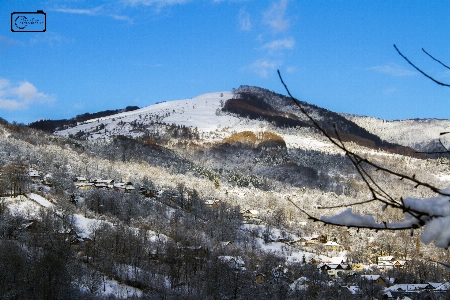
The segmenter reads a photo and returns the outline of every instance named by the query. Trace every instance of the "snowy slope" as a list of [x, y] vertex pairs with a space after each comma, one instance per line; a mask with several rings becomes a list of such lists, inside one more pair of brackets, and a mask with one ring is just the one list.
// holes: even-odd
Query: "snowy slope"
[[107, 133], [102, 132], [92, 135], [91, 139], [103, 138], [112, 135], [124, 135], [137, 136], [140, 134], [133, 134], [132, 129], [128, 124], [135, 121], [145, 125], [149, 125], [153, 122], [163, 122], [169, 124], [183, 125], [187, 127], [196, 128], [201, 131], [213, 131], [221, 127], [232, 126], [240, 122], [239, 118], [224, 115], [220, 116], [216, 116], [216, 110], [221, 108], [221, 100], [224, 102], [232, 97], [231, 92], [218, 92], [216, 93], [209, 93], [190, 99], [169, 101], [152, 105], [133, 111], [125, 112], [102, 118], [89, 120], [78, 126], [57, 132], [58, 135], [67, 136], [70, 134], [75, 134], [80, 131], [94, 132], [99, 124], [104, 123]]
[[[201, 95], [191, 99], [177, 100], [160, 103], [152, 105], [133, 111], [120, 113], [115, 115], [87, 121], [75, 127], [64, 130], [58, 131], [55, 134], [63, 136], [73, 135], [80, 131], [88, 132], [92, 133], [89, 139], [107, 138], [114, 135], [122, 135], [136, 137], [142, 135], [142, 132], [135, 131], [130, 123], [136, 122], [151, 130], [152, 122], [181, 125], [197, 129], [201, 135], [202, 140], [206, 142], [219, 141], [235, 132], [239, 132], [247, 130], [256, 131], [275, 131], [277, 130], [265, 121], [253, 120], [242, 118], [221, 112], [217, 114], [218, 109], [220, 111], [224, 102], [233, 96], [231, 92], [215, 92]], [[332, 152], [333, 146], [322, 138], [317, 139], [309, 133], [299, 133], [303, 136], [300, 140], [298, 134], [288, 134], [277, 131], [277, 134], [281, 135], [286, 141], [287, 147], [307, 149], [319, 149], [322, 151]], [[104, 124], [106, 131], [97, 129], [101, 124]]]
[[381, 119], [369, 117], [346, 114], [342, 114], [343, 116], [369, 131], [370, 132], [389, 142], [411, 147], [420, 151], [430, 151], [432, 147], [437, 145], [440, 132], [446, 132], [450, 131], [450, 120], [426, 119], [412, 119], [388, 121]]
[[[150, 132], [159, 130], [157, 124], [173, 124], [197, 129], [201, 140], [205, 142], [219, 142], [233, 133], [248, 130], [255, 132], [266, 131], [271, 131], [283, 137], [288, 148], [298, 148], [308, 150], [315, 150], [330, 153], [337, 153], [336, 148], [321, 136], [309, 131], [300, 129], [289, 133], [273, 126], [266, 121], [246, 118], [222, 112], [221, 110], [225, 102], [233, 97], [232, 92], [216, 92], [204, 94], [190, 99], [169, 101], [152, 105], [136, 110], [87, 121], [75, 127], [55, 132], [55, 134], [63, 136], [75, 135], [80, 132], [87, 134], [89, 140], [102, 139], [112, 136], [121, 135], [133, 137], [143, 136], [144, 131]], [[385, 141], [410, 147], [420, 151], [435, 151], [440, 147], [438, 141], [440, 132], [450, 131], [450, 120], [440, 120], [432, 119], [418, 120], [386, 121], [381, 119], [345, 114], [340, 114]]]

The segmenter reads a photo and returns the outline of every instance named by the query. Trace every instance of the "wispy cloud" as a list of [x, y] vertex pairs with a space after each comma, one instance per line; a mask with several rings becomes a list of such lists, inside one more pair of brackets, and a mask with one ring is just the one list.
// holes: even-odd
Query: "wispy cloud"
[[52, 104], [56, 99], [52, 96], [39, 92], [37, 88], [32, 84], [27, 81], [21, 82], [13, 86], [10, 81], [4, 78], [0, 78], [0, 109], [7, 110], [22, 110], [26, 109], [31, 105], [36, 103], [45, 104]]
[[394, 93], [397, 92], [397, 88], [395, 87], [388, 87], [390, 88], [385, 88], [383, 91], [383, 95], [389, 95]]
[[293, 66], [289, 66], [286, 68], [286, 72], [291, 73], [293, 73], [297, 71], [297, 68]]
[[263, 22], [271, 27], [271, 29], [277, 32], [281, 32], [286, 30], [290, 25], [290, 20], [286, 16], [286, 12], [287, 8], [288, 0], [281, 0], [278, 2], [274, 2], [271, 6], [267, 11], [263, 12]]
[[24, 43], [18, 40], [12, 39], [2, 35], [0, 35], [0, 45], [11, 46], [19, 45], [21, 46], [25, 45]]
[[275, 72], [275, 70], [279, 67], [280, 63], [275, 61], [268, 60], [262, 59], [258, 59], [249, 66], [246, 68], [248, 69], [252, 72], [264, 78], [268, 77], [268, 74], [271, 73]]
[[127, 5], [132, 6], [155, 6], [159, 7], [170, 6], [180, 4], [184, 4], [188, 2], [190, 0], [123, 0], [122, 2]]
[[75, 39], [68, 38], [59, 34], [55, 33], [56, 32], [47, 31], [45, 35], [36, 35], [32, 38], [30, 40], [30, 44], [32, 45], [41, 43], [50, 45], [51, 46], [58, 45], [64, 43], [73, 43]]
[[293, 49], [295, 45], [295, 41], [294, 38], [290, 37], [292, 38], [280, 39], [274, 40], [263, 45], [262, 48], [271, 51], [277, 51], [289, 49]]
[[74, 14], [93, 15], [97, 15], [103, 12], [103, 6], [99, 6], [94, 8], [88, 9], [81, 9], [63, 8], [59, 8], [55, 9], [55, 11], [65, 13]]
[[245, 8], [241, 8], [240, 12], [239, 10], [238, 20], [240, 29], [244, 31], [248, 31], [251, 30], [252, 26], [249, 13], [247, 12]]
[[397, 77], [408, 76], [412, 76], [417, 74], [417, 72], [410, 70], [398, 65], [394, 64], [387, 64], [385, 65], [381, 65], [367, 68], [367, 70], [369, 70], [377, 72], [386, 74]]
[[127, 16], [123, 15], [109, 14], [108, 16], [114, 19], [122, 21], [125, 21], [129, 23], [133, 23], [133, 19]]
[[63, 13], [74, 14], [84, 15], [91, 16], [95, 16], [102, 15], [110, 17], [116, 20], [125, 21], [131, 23], [133, 23], [133, 21], [130, 17], [116, 13], [118, 8], [114, 8], [110, 5], [102, 5], [92, 8], [60, 8], [54, 9], [54, 11]]

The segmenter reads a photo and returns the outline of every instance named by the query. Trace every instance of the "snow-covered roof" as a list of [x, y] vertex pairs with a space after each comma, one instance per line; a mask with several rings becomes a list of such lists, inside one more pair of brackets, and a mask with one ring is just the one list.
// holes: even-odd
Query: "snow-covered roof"
[[328, 242], [323, 245], [326, 246], [339, 246], [341, 245], [337, 243], [332, 241], [328, 241]]
[[39, 177], [39, 173], [37, 171], [31, 170], [29, 172], [29, 176], [32, 177]]
[[359, 290], [360, 291], [358, 286], [354, 285], [350, 286], [342, 286], [342, 287], [347, 289], [351, 292], [350, 293], [354, 295], [359, 294]]
[[390, 261], [394, 259], [394, 256], [379, 256], [378, 259], [378, 261]]
[[361, 278], [364, 279], [371, 281], [375, 281], [377, 280], [382, 276], [378, 275], [361, 275]]
[[445, 290], [449, 291], [450, 289], [450, 282], [446, 282], [435, 288], [437, 290], [443, 290], [441, 291]]
[[26, 196], [30, 199], [33, 200], [42, 206], [49, 208], [54, 206], [53, 205], [53, 204], [43, 197], [37, 194], [31, 193]]
[[388, 289], [392, 291], [417, 291], [429, 288], [433, 288], [432, 287], [430, 284], [426, 283], [427, 284], [397, 284], [390, 287]]
[[234, 263], [239, 266], [241, 266], [245, 265], [245, 263], [241, 256], [219, 256], [218, 259], [224, 262], [230, 263]]

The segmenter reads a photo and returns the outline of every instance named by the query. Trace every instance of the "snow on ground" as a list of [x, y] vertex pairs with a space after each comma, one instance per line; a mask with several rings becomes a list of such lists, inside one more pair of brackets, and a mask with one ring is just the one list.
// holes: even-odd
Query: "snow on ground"
[[53, 204], [43, 197], [37, 194], [31, 193], [28, 196], [28, 198], [47, 208], [49, 208], [53, 207]]
[[313, 150], [330, 153], [335, 153], [342, 152], [335, 146], [330, 142], [326, 142], [320, 141], [310, 137], [295, 135], [282, 134], [276, 133], [282, 136], [285, 141], [288, 148], [294, 148], [308, 150]]
[[[197, 128], [202, 131], [211, 131], [238, 123], [240, 119], [236, 117], [227, 115], [216, 116], [216, 110], [221, 108], [221, 100], [224, 102], [232, 97], [231, 92], [218, 92], [201, 95], [191, 99], [169, 101], [152, 105], [130, 112], [125, 112], [110, 116], [89, 120], [78, 126], [57, 132], [58, 135], [68, 136], [70, 134], [74, 134], [80, 131], [92, 131], [101, 123], [105, 124], [108, 132], [116, 134], [129, 132], [128, 128], [117, 125], [123, 122], [127, 123], [135, 121], [142, 123], [148, 124], [158, 116], [158, 121], [170, 124], [184, 125], [187, 127]], [[104, 135], [98, 134], [93, 137], [98, 138], [104, 137]]]
[[76, 227], [80, 232], [78, 233], [84, 238], [91, 238], [92, 236], [93, 230], [101, 225], [103, 221], [96, 219], [90, 219], [85, 217], [80, 214], [74, 214], [74, 223]]
[[24, 216], [25, 218], [32, 219], [36, 218], [37, 214], [38, 213], [40, 208], [43, 208], [36, 202], [31, 200], [26, 197], [22, 196], [19, 196], [15, 198], [9, 197], [5, 197], [3, 198], [11, 214]]
[[[266, 243], [262, 237], [255, 238], [257, 247], [266, 252], [270, 252], [274, 254], [286, 257], [287, 261], [292, 262], [302, 262], [304, 257], [306, 261], [310, 261], [312, 257], [313, 258], [318, 258], [315, 254], [305, 251], [299, 249], [282, 242], [272, 242]], [[260, 236], [265, 229], [265, 225], [244, 224], [242, 228], [248, 231], [254, 231], [255, 229], [259, 230]], [[271, 235], [276, 235], [276, 232], [280, 231], [277, 229], [271, 229]], [[296, 235], [293, 239], [297, 239]]]
[[356, 123], [356, 124], [377, 135], [382, 139], [391, 142], [398, 143], [405, 146], [415, 147], [417, 145], [439, 139], [441, 132], [446, 132], [450, 131], [450, 120], [428, 119], [412, 119], [388, 121], [376, 118], [346, 114], [341, 114], [346, 118]]
[[120, 299], [125, 299], [133, 297], [141, 297], [142, 295], [142, 291], [136, 288], [123, 284], [118, 283], [116, 280], [106, 279], [103, 286], [101, 290], [101, 293], [103, 296], [112, 295]]
[[450, 181], [450, 175], [446, 174], [439, 174], [441, 175], [437, 175], [438, 179], [441, 181]]

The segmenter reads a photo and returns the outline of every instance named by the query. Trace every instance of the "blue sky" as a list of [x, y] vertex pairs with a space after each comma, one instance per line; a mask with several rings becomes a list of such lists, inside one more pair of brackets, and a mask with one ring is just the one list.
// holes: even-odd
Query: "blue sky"
[[[293, 94], [300, 99], [334, 111], [378, 117], [389, 120], [411, 118], [450, 118], [450, 88], [439, 86], [422, 76], [397, 54], [393, 44], [427, 73], [439, 80], [450, 84], [450, 71], [439, 65], [422, 52], [421, 47], [450, 66], [450, 4], [446, 1], [383, 1], [205, 0], [197, 0], [25, 1], [1, 1], [0, 9], [0, 117], [25, 124], [40, 119], [70, 118], [78, 114], [135, 105], [142, 107], [161, 101], [190, 98], [207, 92], [224, 91], [244, 85], [255, 85], [286, 94], [275, 71], [280, 69]], [[44, 10], [47, 15], [47, 31], [43, 33], [10, 32], [10, 16], [12, 12]]]

